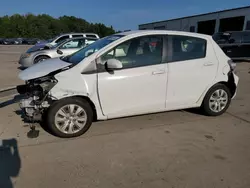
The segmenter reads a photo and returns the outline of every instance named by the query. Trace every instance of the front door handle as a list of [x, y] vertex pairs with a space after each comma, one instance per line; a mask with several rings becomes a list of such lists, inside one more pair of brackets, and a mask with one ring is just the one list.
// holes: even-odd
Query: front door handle
[[164, 74], [166, 72], [164, 70], [160, 70], [158, 71], [154, 71], [153, 70], [152, 75]]

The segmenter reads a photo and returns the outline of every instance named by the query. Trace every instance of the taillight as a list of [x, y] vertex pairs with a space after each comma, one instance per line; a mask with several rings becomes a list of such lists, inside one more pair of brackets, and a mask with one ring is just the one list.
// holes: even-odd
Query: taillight
[[236, 65], [235, 61], [234, 63], [231, 59], [227, 61], [229, 62], [228, 63], [230, 67], [231, 71], [235, 71]]

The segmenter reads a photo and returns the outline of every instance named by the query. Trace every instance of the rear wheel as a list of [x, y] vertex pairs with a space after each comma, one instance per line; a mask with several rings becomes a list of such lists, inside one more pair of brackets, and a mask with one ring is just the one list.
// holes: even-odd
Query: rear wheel
[[93, 119], [93, 111], [89, 103], [86, 101], [82, 99], [78, 98], [67, 98], [59, 101], [52, 105], [48, 111], [47, 116], [47, 123], [49, 128], [54, 135], [60, 137], [65, 138], [76, 137], [81, 135], [85, 133], [90, 127], [92, 123]]
[[49, 57], [47, 56], [39, 56], [34, 60], [34, 64], [41, 62], [47, 59], [49, 59]]
[[203, 110], [206, 115], [213, 116], [218, 116], [224, 113], [228, 108], [231, 102], [231, 95], [230, 91], [227, 86], [226, 86], [222, 84], [217, 84], [211, 88], [206, 95], [203, 102], [202, 107]]

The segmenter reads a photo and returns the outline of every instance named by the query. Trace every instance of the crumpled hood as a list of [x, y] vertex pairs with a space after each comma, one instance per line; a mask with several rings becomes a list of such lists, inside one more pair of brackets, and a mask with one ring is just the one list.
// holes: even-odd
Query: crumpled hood
[[45, 76], [52, 72], [62, 69], [71, 65], [71, 64], [61, 60], [60, 58], [52, 58], [54, 59], [49, 59], [38, 63], [20, 72], [18, 77], [22, 80], [26, 81], [29, 80]]

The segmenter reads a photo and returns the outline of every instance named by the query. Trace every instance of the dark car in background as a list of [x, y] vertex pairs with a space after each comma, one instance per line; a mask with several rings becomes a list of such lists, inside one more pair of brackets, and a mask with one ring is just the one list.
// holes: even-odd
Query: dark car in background
[[15, 45], [22, 44], [22, 38], [3, 38], [5, 39], [1, 39], [0, 42], [1, 44], [8, 45]]
[[3, 44], [6, 45], [11, 45], [15, 44], [15, 39], [11, 38], [7, 38], [3, 39]]
[[35, 38], [24, 38], [22, 42], [22, 44], [30, 45], [34, 45], [38, 43], [39, 41], [39, 39]]
[[42, 40], [35, 38], [0, 38], [0, 44], [7, 45], [18, 45], [22, 44], [29, 45], [33, 45], [37, 44]]
[[227, 56], [234, 60], [250, 60], [250, 31], [231, 31], [233, 32], [229, 32], [217, 33], [213, 35], [213, 39], [217, 42]]
[[13, 38], [14, 42], [14, 44], [22, 44], [23, 40], [22, 38]]

